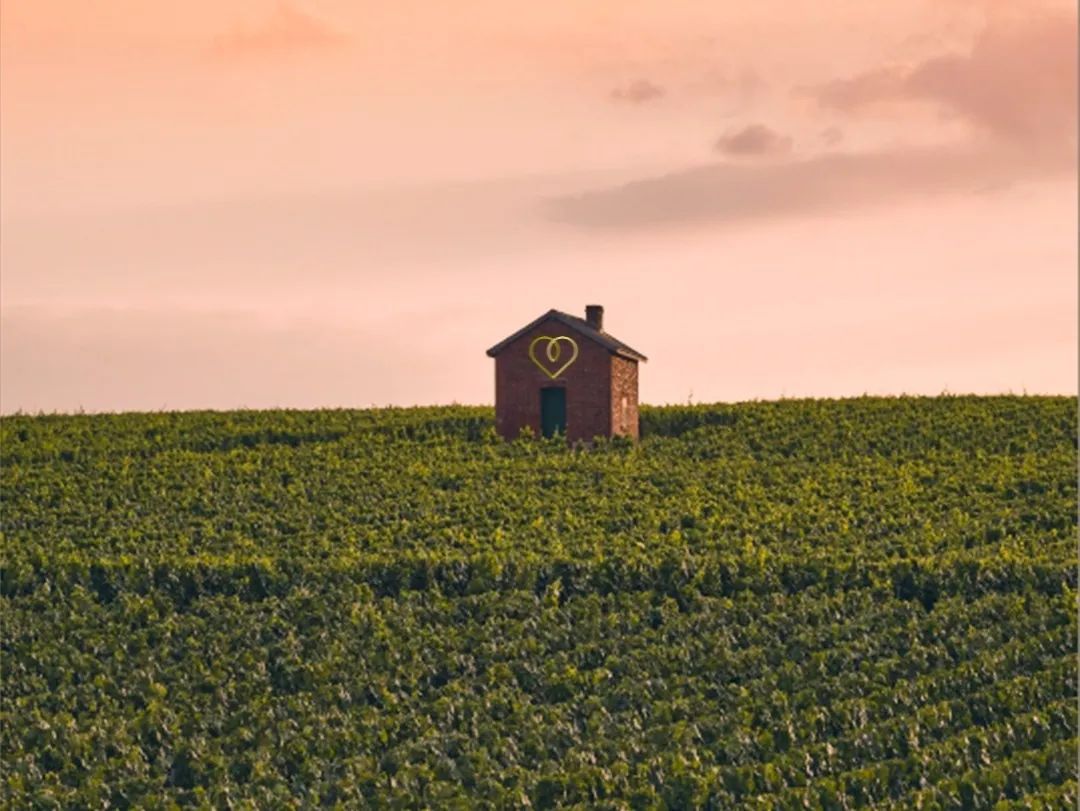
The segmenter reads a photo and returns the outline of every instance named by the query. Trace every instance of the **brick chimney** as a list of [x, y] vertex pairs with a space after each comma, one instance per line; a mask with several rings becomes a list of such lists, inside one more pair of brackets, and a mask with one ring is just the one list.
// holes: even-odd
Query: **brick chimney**
[[600, 305], [587, 305], [585, 309], [586, 316], [585, 317], [589, 326], [598, 331], [603, 331], [603, 307]]

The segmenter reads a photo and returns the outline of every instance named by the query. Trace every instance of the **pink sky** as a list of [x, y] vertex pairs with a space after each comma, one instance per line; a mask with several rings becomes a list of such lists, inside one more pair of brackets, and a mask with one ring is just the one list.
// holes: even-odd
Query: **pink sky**
[[706, 0], [600, 0], [542, 3], [473, 0], [443, 5], [413, 0], [194, 0], [176, 5], [130, 0], [6, 0], [0, 39], [0, 411], [103, 411], [199, 408], [355, 406], [493, 401], [493, 368], [485, 349], [552, 306], [581, 315], [586, 303], [605, 304], [607, 329], [651, 358], [641, 372], [641, 399], [653, 403], [809, 396], [1077, 391], [1076, 14], [1072, 3], [974, 0], [795, 0], [741, 3]]

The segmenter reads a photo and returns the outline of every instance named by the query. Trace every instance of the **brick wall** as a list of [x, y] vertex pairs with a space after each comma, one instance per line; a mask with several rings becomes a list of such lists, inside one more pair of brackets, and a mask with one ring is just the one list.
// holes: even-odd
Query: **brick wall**
[[611, 369], [610, 373], [611, 387], [611, 434], [639, 438], [638, 380], [638, 362], [615, 355], [610, 355]]
[[[541, 435], [540, 389], [550, 386], [566, 387], [567, 436], [570, 441], [591, 439], [595, 436], [609, 436], [612, 428], [612, 355], [608, 350], [556, 320], [547, 319], [505, 347], [495, 358], [496, 428], [500, 435], [509, 439], [516, 438], [522, 427], [529, 425], [537, 436]], [[579, 353], [577, 359], [553, 381], [529, 358], [529, 345], [537, 336], [554, 336], [568, 335], [577, 342]], [[562, 353], [558, 362], [548, 365], [558, 367], [568, 359], [566, 344], [562, 344]], [[542, 358], [546, 343], [537, 344], [536, 353]], [[633, 415], [636, 430], [636, 393], [635, 389]]]

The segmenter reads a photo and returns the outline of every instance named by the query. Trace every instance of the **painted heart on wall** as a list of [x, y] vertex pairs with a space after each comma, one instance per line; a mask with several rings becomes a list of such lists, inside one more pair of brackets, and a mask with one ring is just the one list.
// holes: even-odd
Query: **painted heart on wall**
[[[539, 336], [532, 341], [529, 346], [529, 357], [548, 377], [554, 380], [571, 366], [577, 358], [579, 353], [578, 345], [574, 339], [565, 335], [553, 337], [549, 336]], [[570, 357], [561, 366], [557, 366], [564, 351], [564, 343], [569, 347]], [[546, 345], [540, 353], [539, 358], [536, 349], [537, 345], [546, 341]]]

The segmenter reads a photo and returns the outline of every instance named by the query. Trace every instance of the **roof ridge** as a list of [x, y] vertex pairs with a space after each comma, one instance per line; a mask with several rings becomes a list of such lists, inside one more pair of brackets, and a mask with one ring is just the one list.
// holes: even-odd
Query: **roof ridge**
[[486, 351], [489, 356], [494, 357], [510, 343], [546, 319], [553, 318], [580, 332], [586, 337], [599, 343], [613, 353], [637, 361], [647, 361], [647, 357], [603, 330], [594, 328], [587, 320], [559, 310], [552, 308]]

